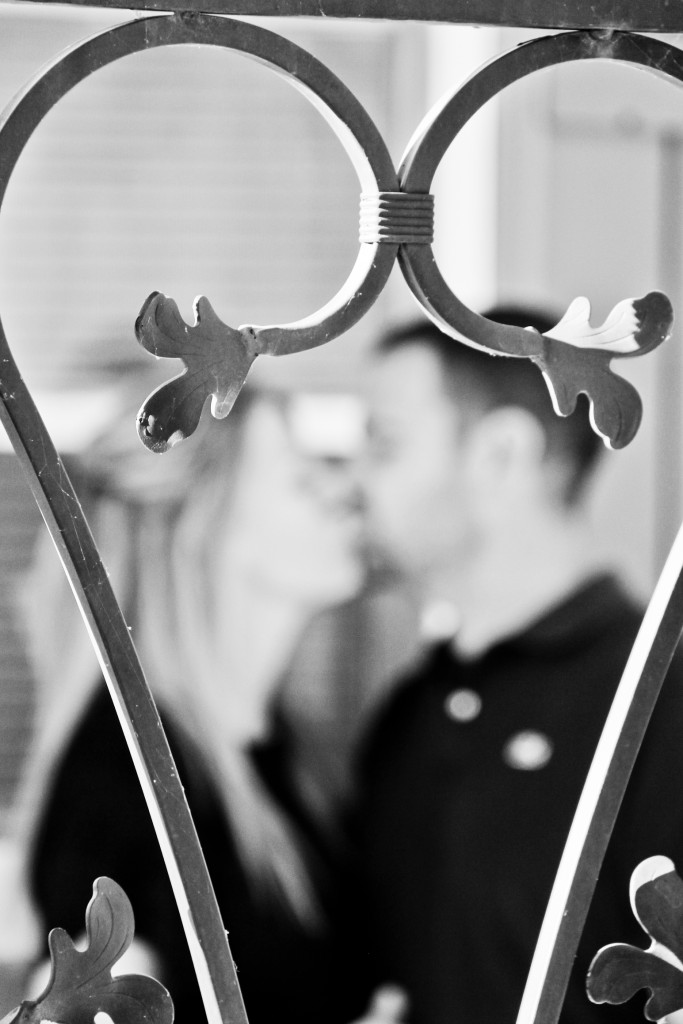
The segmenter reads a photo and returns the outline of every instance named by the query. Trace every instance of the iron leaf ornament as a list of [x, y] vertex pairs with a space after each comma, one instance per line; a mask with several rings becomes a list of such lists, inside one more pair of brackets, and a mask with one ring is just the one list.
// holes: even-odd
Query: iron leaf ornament
[[642, 402], [635, 388], [610, 368], [612, 359], [642, 355], [656, 348], [670, 336], [673, 320], [673, 312], [670, 301], [663, 293], [654, 291], [639, 299], [626, 299], [616, 305], [600, 327], [593, 328], [590, 324], [590, 302], [583, 297], [574, 300], [560, 322], [543, 337], [543, 351], [535, 360], [546, 378], [555, 410], [559, 414], [565, 416], [573, 412], [578, 395], [583, 392], [589, 397], [591, 423], [595, 431], [601, 435], [610, 448], [622, 448], [629, 444], [638, 430], [642, 416]]
[[590, 1000], [596, 1003], [622, 1004], [643, 988], [651, 993], [644, 1006], [644, 1019], [651, 1021], [667, 1020], [669, 1015], [683, 1008], [683, 882], [668, 857], [651, 857], [638, 866], [631, 878], [631, 905], [638, 922], [652, 940], [650, 947], [645, 950], [625, 944], [611, 944], [600, 950], [591, 964], [587, 978], [587, 990]]
[[51, 961], [51, 974], [46, 990], [35, 1000], [27, 1000], [5, 1017], [1, 1024], [40, 1024], [47, 1021], [62, 1024], [93, 1024], [96, 1014], [104, 1012], [117, 1024], [173, 1024], [173, 1005], [169, 993], [157, 980], [141, 975], [112, 976], [111, 969], [130, 946], [134, 933], [134, 918], [130, 902], [121, 887], [109, 878], [101, 877], [94, 882], [93, 894], [86, 911], [87, 947], [82, 951], [77, 950], [68, 934], [61, 928], [52, 929], [48, 938]]
[[254, 335], [249, 328], [235, 329], [226, 326], [215, 313], [208, 299], [200, 296], [194, 303], [195, 323], [192, 327], [185, 323], [174, 300], [154, 291], [144, 304], [135, 325], [136, 336], [141, 345], [155, 357], [181, 358], [187, 369], [155, 390], [144, 403], [138, 415], [138, 433], [145, 446], [154, 452], [162, 453], [192, 434], [197, 427], [207, 398], [212, 397], [212, 413], [217, 419], [227, 416], [244, 383], [257, 353]]
[[[559, 323], [550, 331], [532, 340], [524, 330], [492, 324], [480, 317], [473, 317], [473, 329], [465, 336], [465, 325], [456, 333], [493, 353], [530, 357], [544, 373], [556, 413], [565, 417], [574, 411], [579, 393], [588, 395], [592, 427], [611, 448], [625, 448], [636, 434], [642, 417], [642, 402], [635, 388], [610, 368], [613, 359], [642, 355], [656, 348], [670, 336], [674, 314], [669, 299], [661, 292], [654, 291], [639, 299], [626, 299], [616, 305], [600, 327], [591, 327], [589, 299], [581, 297], [574, 300]], [[212, 414], [218, 419], [228, 415], [258, 354], [271, 346], [260, 343], [257, 331], [248, 326], [235, 329], [223, 324], [205, 297], [195, 300], [195, 323], [191, 326], [184, 321], [174, 300], [154, 291], [145, 302], [136, 323], [136, 335], [141, 345], [154, 356], [181, 359], [187, 369], [155, 390], [144, 403], [138, 415], [138, 433], [145, 446], [160, 454], [191, 435], [198, 425], [207, 398], [212, 397]]]

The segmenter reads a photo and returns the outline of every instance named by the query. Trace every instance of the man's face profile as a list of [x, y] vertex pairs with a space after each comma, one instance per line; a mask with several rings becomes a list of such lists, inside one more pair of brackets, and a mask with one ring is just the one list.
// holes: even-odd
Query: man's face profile
[[368, 377], [368, 450], [363, 473], [369, 543], [389, 565], [419, 579], [436, 570], [447, 559], [457, 558], [469, 541], [471, 520], [465, 442], [459, 438], [457, 406], [444, 391], [440, 361], [434, 352], [416, 342], [389, 353], [379, 353], [374, 359]]

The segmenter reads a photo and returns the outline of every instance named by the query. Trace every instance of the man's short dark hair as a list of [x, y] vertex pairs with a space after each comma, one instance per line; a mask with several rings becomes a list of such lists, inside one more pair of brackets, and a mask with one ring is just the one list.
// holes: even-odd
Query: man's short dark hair
[[[481, 413], [505, 406], [515, 406], [527, 410], [539, 421], [545, 433], [547, 458], [564, 464], [568, 470], [564, 498], [569, 505], [578, 500], [604, 445], [590, 425], [587, 399], [581, 394], [575, 412], [567, 417], [560, 417], [554, 412], [548, 388], [539, 368], [527, 358], [492, 357], [481, 350], [455, 340], [447, 335], [424, 316], [390, 329], [380, 340], [377, 348], [378, 354], [387, 354], [410, 345], [428, 346], [440, 360], [444, 375], [444, 390], [456, 401]], [[561, 317], [543, 309], [516, 305], [498, 305], [482, 314], [493, 322], [526, 328], [530, 326], [543, 333], [555, 326]]]

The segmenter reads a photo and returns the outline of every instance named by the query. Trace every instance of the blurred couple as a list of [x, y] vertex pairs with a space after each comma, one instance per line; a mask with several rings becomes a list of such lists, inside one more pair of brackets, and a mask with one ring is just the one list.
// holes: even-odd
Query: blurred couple
[[[326, 1024], [514, 1022], [554, 874], [597, 740], [643, 614], [592, 544], [588, 498], [601, 450], [584, 405], [566, 420], [556, 417], [540, 370], [525, 359], [493, 359], [419, 319], [386, 334], [367, 368], [368, 445], [358, 464], [311, 451], [292, 416], [292, 404], [269, 393], [244, 392], [226, 421], [204, 420], [201, 435], [158, 458], [141, 449], [130, 417], [119, 420], [73, 467], [86, 508], [169, 735], [224, 917], [250, 1020]], [[43, 711], [22, 797], [31, 812], [23, 833], [24, 881], [45, 931], [57, 924], [78, 935], [94, 877], [108, 873], [127, 891], [136, 913], [139, 963], [169, 985], [180, 1024], [202, 1013], [177, 912], [127, 750], [55, 555], [39, 553], [24, 605]], [[423, 650], [409, 673], [390, 688], [361, 740], [352, 806], [343, 830], [332, 830], [311, 811], [293, 774], [287, 723], [279, 708], [280, 683], [307, 624], [319, 611], [356, 598], [365, 585], [368, 554], [373, 565], [405, 582], [417, 607], [441, 609], [441, 637]], [[647, 855], [664, 854], [683, 867], [683, 808], [678, 797], [683, 729], [683, 662], [676, 656], [627, 793], [572, 974], [562, 1021], [583, 1024], [618, 1018], [586, 998], [585, 977], [592, 957], [605, 942], [640, 940], [628, 906], [629, 874]], [[489, 318], [546, 331], [558, 320], [528, 310], [498, 309]], [[618, 1019], [638, 1021], [643, 1011], [633, 1004]]]

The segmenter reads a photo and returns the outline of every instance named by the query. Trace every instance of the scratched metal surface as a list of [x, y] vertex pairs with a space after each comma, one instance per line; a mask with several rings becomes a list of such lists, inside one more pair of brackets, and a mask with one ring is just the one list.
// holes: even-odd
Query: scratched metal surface
[[680, 4], [666, 0], [632, 0], [628, 3], [611, 0], [185, 0], [181, 4], [165, 0], [101, 0], [97, 4], [84, 0], [22, 0], [28, 2], [76, 3], [81, 6], [113, 7], [164, 12], [188, 10], [239, 16], [357, 18], [440, 22], [458, 24], [557, 29], [610, 29], [675, 33], [683, 30], [683, 11]]

